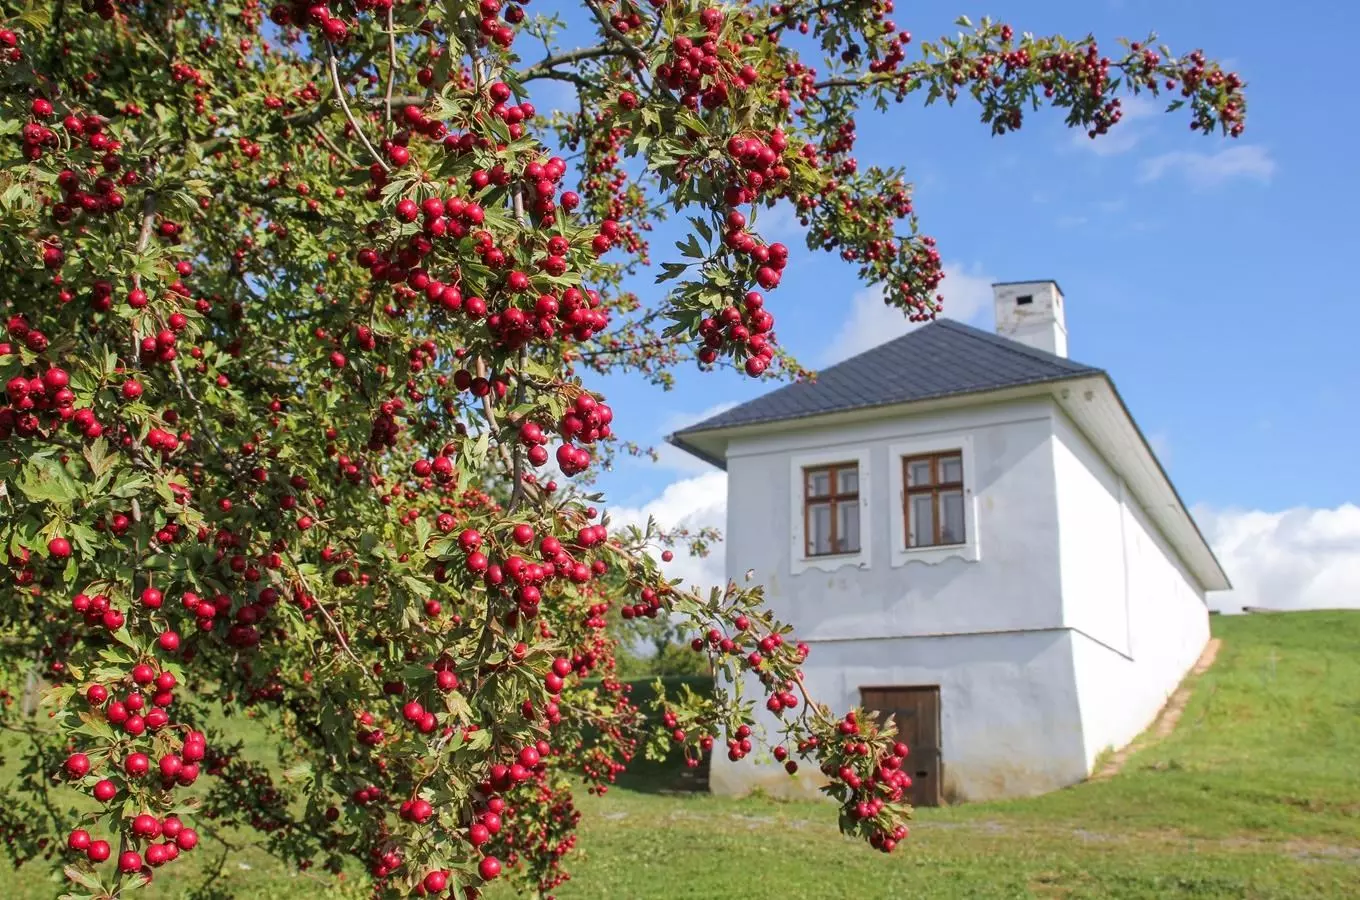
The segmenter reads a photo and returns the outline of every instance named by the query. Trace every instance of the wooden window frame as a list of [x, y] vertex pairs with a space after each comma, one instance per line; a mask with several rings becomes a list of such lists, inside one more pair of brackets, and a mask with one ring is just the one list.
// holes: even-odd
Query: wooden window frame
[[[968, 530], [966, 474], [963, 448], [902, 456], [902, 469], [904, 544], [908, 550], [966, 546], [968, 542]], [[963, 499], [964, 507], [962, 540], [946, 543], [942, 539], [941, 493], [958, 490]], [[910, 544], [912, 497], [922, 495], [931, 495], [933, 532], [931, 543]], [[940, 482], [940, 461], [948, 458], [959, 458], [960, 480], [955, 482]], [[922, 462], [930, 462], [930, 485], [912, 486], [910, 476], [910, 465]]]
[[[837, 549], [839, 541], [838, 530], [838, 504], [853, 503], [858, 516], [860, 495], [858, 488], [860, 476], [858, 460], [849, 460], [835, 463], [809, 465], [802, 468], [803, 494], [803, 531], [804, 557], [810, 559], [851, 555], [861, 552], [863, 546], [852, 549]], [[815, 552], [810, 529], [810, 507], [815, 503], [829, 505], [830, 531], [830, 551], [822, 553]], [[838, 472], [853, 468], [856, 473], [857, 491], [841, 493], [838, 489]], [[828, 472], [829, 494], [813, 496], [811, 492], [811, 474]], [[860, 522], [861, 546], [863, 542], [863, 522]]]

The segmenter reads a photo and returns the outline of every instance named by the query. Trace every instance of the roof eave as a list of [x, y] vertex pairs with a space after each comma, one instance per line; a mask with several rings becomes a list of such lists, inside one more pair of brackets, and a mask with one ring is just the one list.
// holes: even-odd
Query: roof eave
[[1053, 386], [1105, 374], [1096, 368], [1055, 377], [996, 387], [987, 387], [889, 403], [849, 407], [779, 418], [706, 427], [700, 423], [667, 436], [666, 441], [713, 464], [719, 464], [692, 449], [695, 438], [723, 440], [731, 437], [781, 432], [830, 424], [841, 421], [884, 417], [899, 414], [913, 414], [922, 411], [970, 405], [984, 398], [994, 402], [1051, 394]]
[[679, 433], [673, 433], [663, 438], [666, 442], [721, 470], [726, 471], [726, 459], [716, 456], [702, 449], [696, 445], [688, 441]]

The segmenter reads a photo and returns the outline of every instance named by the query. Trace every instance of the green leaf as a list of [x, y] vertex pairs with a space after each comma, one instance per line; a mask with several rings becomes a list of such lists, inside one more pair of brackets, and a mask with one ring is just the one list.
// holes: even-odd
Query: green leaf
[[415, 520], [415, 539], [417, 548], [424, 548], [432, 532], [432, 528], [428, 519], [423, 516]]
[[109, 446], [106, 438], [100, 437], [84, 449], [83, 455], [96, 479], [102, 478], [115, 464], [116, 457], [109, 453]]
[[704, 259], [706, 255], [698, 243], [697, 238], [694, 234], [689, 234], [684, 242], [676, 241], [676, 246], [686, 258], [700, 259]]
[[75, 866], [66, 866], [63, 871], [67, 878], [73, 882], [89, 889], [97, 894], [103, 894], [108, 893], [95, 873], [83, 871]]
[[489, 451], [490, 440], [490, 436], [489, 432], [482, 432], [478, 437], [472, 449], [471, 454], [473, 460], [476, 465], [480, 466], [484, 465]]
[[656, 276], [655, 283], [660, 283], [677, 278], [687, 270], [689, 264], [666, 262], [662, 262], [662, 272]]
[[60, 463], [50, 458], [42, 457], [33, 457], [21, 473], [16, 485], [29, 499], [35, 502], [44, 501], [67, 504], [81, 496], [81, 488]]
[[31, 7], [26, 9], [19, 15], [19, 19], [33, 26], [38, 29], [46, 29], [51, 23], [51, 14], [49, 8], [45, 5], [38, 7]]

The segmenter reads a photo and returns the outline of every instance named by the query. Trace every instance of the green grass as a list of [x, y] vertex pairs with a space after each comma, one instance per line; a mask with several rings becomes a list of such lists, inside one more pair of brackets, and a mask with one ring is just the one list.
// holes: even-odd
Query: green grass
[[[1033, 799], [920, 811], [911, 838], [889, 858], [836, 834], [834, 808], [824, 804], [615, 790], [602, 798], [580, 796], [585, 815], [578, 850], [568, 860], [575, 879], [557, 892], [561, 900], [631, 900], [730, 897], [777, 900], [837, 898], [1186, 898], [1360, 898], [1360, 625], [1360, 612], [1314, 612], [1214, 619], [1214, 630], [1225, 642], [1215, 666], [1200, 679], [1175, 733], [1133, 755], [1119, 776]], [[219, 885], [245, 898], [313, 898], [342, 896], [305, 878], [287, 875], [265, 857], [246, 854], [247, 871], [230, 860]], [[37, 870], [26, 870], [0, 888], [3, 898], [52, 897], [56, 892]], [[185, 896], [184, 886], [204, 874], [177, 863], [175, 884], [164, 883], [140, 896]]]

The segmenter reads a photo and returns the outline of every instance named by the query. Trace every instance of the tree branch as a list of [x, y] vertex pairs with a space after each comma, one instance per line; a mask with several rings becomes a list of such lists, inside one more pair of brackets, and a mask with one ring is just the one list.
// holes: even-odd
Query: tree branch
[[644, 52], [626, 35], [615, 27], [610, 20], [608, 14], [593, 0], [586, 0], [586, 6], [590, 9], [605, 35], [617, 42], [623, 49], [625, 54], [634, 60], [637, 64], [645, 69], [647, 65], [647, 58]]
[[346, 93], [339, 77], [334, 51], [328, 45], [327, 49], [328, 57], [328, 68], [332, 85], [349, 125], [384, 172], [390, 173], [391, 169], [370, 143], [353, 114], [346, 99]]
[[[144, 195], [141, 211], [141, 224], [133, 256], [139, 260], [149, 244], [154, 224], [157, 206], [157, 196], [155, 191], [149, 189]], [[129, 320], [133, 348], [128, 363], [132, 366], [140, 366], [140, 346], [136, 329]], [[140, 273], [134, 268], [132, 275], [134, 289], [141, 290], [142, 283]]]
[[362, 165], [346, 152], [340, 148], [335, 144], [318, 124], [314, 124], [312, 127], [313, 132], [318, 136], [329, 150], [347, 162], [353, 167], [358, 168]]
[[395, 3], [389, 3], [386, 12], [386, 27], [388, 39], [388, 60], [389, 64], [385, 94], [385, 121], [389, 130], [392, 122], [393, 91], [397, 61], [396, 38], [394, 24], [394, 10]]
[[569, 73], [551, 73], [555, 67], [588, 60], [618, 55], [618, 49], [603, 44], [592, 47], [579, 49], [565, 53], [547, 56], [518, 73], [520, 81], [529, 81], [537, 78], [567, 75]]

